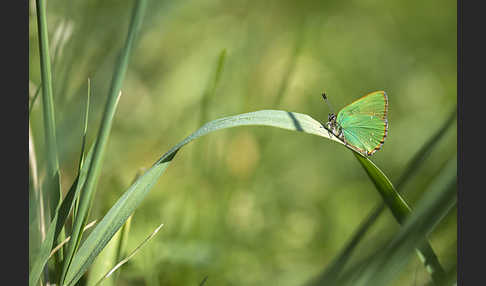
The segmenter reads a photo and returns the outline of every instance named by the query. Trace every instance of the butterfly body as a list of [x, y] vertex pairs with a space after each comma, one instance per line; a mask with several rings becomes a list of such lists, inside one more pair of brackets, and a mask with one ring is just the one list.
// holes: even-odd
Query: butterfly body
[[[388, 130], [388, 122], [387, 118], [388, 108], [388, 97], [384, 91], [377, 91], [368, 94], [341, 109], [337, 115], [330, 113], [328, 117], [328, 121], [325, 125], [326, 129], [336, 137], [340, 139], [347, 146], [365, 156], [371, 156], [383, 146]], [[323, 95], [324, 99], [327, 99], [324, 93]]]

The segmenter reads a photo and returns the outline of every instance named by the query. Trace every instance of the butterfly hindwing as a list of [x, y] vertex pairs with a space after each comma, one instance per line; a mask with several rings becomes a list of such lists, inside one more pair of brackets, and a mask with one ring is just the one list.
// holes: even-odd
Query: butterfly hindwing
[[380, 149], [387, 134], [388, 124], [387, 119], [388, 103], [388, 99], [385, 92], [381, 91], [377, 91], [366, 95], [341, 109], [337, 116], [337, 123], [341, 126], [346, 143], [356, 148], [363, 154], [370, 155]]

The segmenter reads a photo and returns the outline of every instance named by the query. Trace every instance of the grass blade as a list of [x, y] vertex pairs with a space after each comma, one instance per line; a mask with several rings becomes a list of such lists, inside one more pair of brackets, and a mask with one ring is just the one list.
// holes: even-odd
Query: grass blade
[[[391, 281], [406, 264], [412, 253], [414, 248], [421, 248], [426, 242], [425, 237], [433, 230], [435, 226], [444, 216], [457, 201], [456, 193], [457, 185], [457, 157], [454, 156], [433, 183], [419, 202], [414, 212], [409, 217], [393, 240], [388, 244], [386, 248], [378, 250], [376, 254], [369, 260], [365, 261], [360, 271], [353, 270], [343, 275], [344, 278], [339, 285], [390, 285]], [[435, 285], [443, 285], [443, 281], [433, 280]]]
[[37, 88], [33, 98], [32, 98], [29, 108], [29, 118], [31, 113], [31, 112], [40, 92], [42, 84], [42, 82]]
[[39, 187], [37, 167], [37, 163], [34, 145], [32, 132], [30, 122], [29, 120], [29, 169], [30, 187], [34, 194], [36, 203], [38, 204], [38, 209], [39, 213], [38, 216], [39, 226], [39, 230], [41, 235], [41, 239], [44, 240], [45, 236], [45, 225], [44, 206], [43, 197]]
[[[203, 124], [208, 121], [209, 103], [215, 99], [213, 99], [220, 80], [226, 60], [227, 53], [226, 49], [222, 49], [216, 62], [213, 74], [208, 80], [206, 84], [200, 103], [198, 107], [200, 111], [200, 120], [199, 124]], [[196, 153], [196, 162], [202, 164], [201, 167], [202, 170], [207, 170], [211, 169], [211, 164], [210, 160], [205, 160], [205, 158], [209, 153], [205, 151], [209, 148], [210, 142], [206, 142], [203, 144], [199, 145], [198, 151]]]
[[203, 286], [206, 282], [208, 278], [208, 276], [205, 276], [199, 285], [199, 286]]
[[[374, 208], [363, 222], [362, 222], [357, 230], [341, 252], [331, 263], [325, 270], [314, 279], [307, 284], [309, 285], [334, 284], [355, 248], [364, 236], [366, 232], [374, 223], [386, 207], [385, 203], [382, 202]], [[398, 180], [396, 187], [399, 192], [402, 188], [419, 169], [423, 162], [428, 156], [439, 142], [449, 128], [455, 120], [457, 116], [457, 111], [455, 108], [448, 118], [436, 132], [425, 142], [408, 163], [405, 169]]]
[[213, 97], [220, 80], [224, 66], [226, 58], [226, 49], [223, 49], [220, 53], [217, 63], [213, 79], [208, 82], [206, 89], [202, 97], [201, 103], [200, 108], [201, 106], [201, 112], [200, 123], [202, 124], [207, 121], [208, 106], [209, 100]]
[[[112, 269], [122, 258], [125, 254], [129, 231], [130, 231], [131, 221], [133, 217], [133, 213], [127, 220], [120, 230], [113, 236], [109, 242], [96, 258], [90, 268], [88, 276], [86, 280], [86, 285], [94, 285]], [[110, 279], [104, 279], [103, 285], [116, 285], [117, 280], [119, 273], [118, 271], [114, 276], [110, 276]], [[137, 174], [137, 179], [139, 176]]]
[[[49, 217], [53, 218], [60, 204], [62, 196], [59, 169], [58, 155], [56, 135], [56, 129], [52, 83], [51, 65], [49, 51], [48, 34], [46, 10], [46, 4], [44, 0], [36, 0], [37, 23], [39, 43], [39, 48], [42, 89], [43, 109], [43, 119], [46, 154], [47, 160], [46, 159], [47, 167], [46, 178], [42, 185], [42, 191], [46, 193], [46, 205], [49, 210]], [[62, 257], [62, 253], [57, 253], [55, 259], [58, 265]], [[60, 239], [65, 235], [62, 231]]]
[[441, 138], [445, 135], [446, 131], [451, 127], [453, 122], [457, 119], [457, 109], [454, 109], [449, 116], [444, 122], [440, 128], [435, 132], [433, 136], [428, 139], [418, 152], [414, 154], [412, 158], [398, 180], [397, 189], [401, 189], [418, 170], [421, 165], [429, 155], [436, 145], [440, 142]]
[[[91, 89], [90, 80], [88, 77], [88, 89], [86, 105], [85, 116], [83, 132], [82, 139], [82, 143], [79, 162], [78, 169], [78, 173], [82, 170], [84, 165], [85, 159], [85, 150], [87, 131], [88, 122], [89, 114], [90, 99], [91, 95]], [[75, 206], [73, 210], [73, 223], [76, 219], [76, 214], [79, 207], [79, 193], [77, 193], [75, 197]]]
[[[49, 256], [49, 258], [56, 252], [64, 245], [69, 241], [71, 237], [69, 235], [65, 240], [60, 243], [62, 244], [57, 245], [51, 252]], [[83, 230], [84, 231], [90, 228], [96, 224], [96, 220], [95, 220], [87, 224]]]
[[[325, 285], [335, 285], [338, 278], [347, 262], [351, 256], [352, 252], [359, 243], [364, 236], [366, 232], [376, 220], [381, 212], [374, 211], [367, 218], [364, 223], [361, 224], [359, 229], [355, 232], [352, 238], [346, 245], [346, 246], [324, 271], [317, 276], [306, 284], [310, 286]], [[384, 204], [381, 205], [385, 206]]]
[[136, 36], [140, 28], [147, 3], [143, 0], [136, 1], [126, 40], [117, 62], [109, 91], [108, 98], [95, 145], [93, 159], [88, 170], [87, 178], [80, 197], [79, 206], [74, 224], [73, 231], [66, 258], [63, 264], [60, 285], [64, 285], [64, 280], [71, 263], [74, 254], [78, 246], [82, 236], [82, 230], [86, 222], [96, 187], [101, 168], [102, 160], [107, 143], [113, 120], [117, 105], [121, 95], [121, 88], [126, 72], [130, 56], [132, 52]]
[[289, 59], [287, 66], [276, 95], [275, 99], [274, 106], [280, 106], [290, 84], [291, 80], [294, 75], [298, 61], [298, 59], [302, 52], [302, 48], [307, 41], [306, 32], [308, 28], [308, 21], [306, 17], [302, 17], [299, 21], [299, 30], [293, 33], [296, 34], [292, 51], [291, 55], [288, 57]]
[[[368, 159], [354, 152], [355, 156], [358, 160], [382, 197], [385, 203], [391, 211], [396, 220], [401, 224], [404, 224], [406, 219], [409, 217], [412, 212], [411, 209], [395, 189], [392, 184], [381, 170], [373, 163]], [[429, 243], [424, 239], [424, 243], [422, 243], [418, 250], [418, 254], [424, 264], [431, 275], [433, 280], [440, 285], [444, 279], [445, 273], [438, 260], [438, 259]]]
[[[34, 260], [37, 256], [43, 241], [45, 240], [46, 234], [46, 222], [44, 198], [42, 191], [41, 191], [38, 179], [37, 163], [35, 149], [33, 140], [34, 140], [31, 128], [30, 119], [29, 122], [29, 270], [33, 265]], [[30, 225], [31, 221], [36, 226], [31, 234]], [[48, 280], [47, 271], [44, 271], [44, 280]]]
[[[120, 231], [120, 237], [118, 241], [117, 242], [117, 247], [116, 252], [115, 261], [120, 261], [121, 257], [126, 254], [126, 248], [129, 234], [131, 226], [131, 222], [133, 215], [133, 213], [128, 219], [126, 223], [123, 226]], [[113, 280], [115, 284], [117, 279], [119, 273], [118, 273], [114, 275]]]
[[[78, 174], [74, 182], [70, 188], [65, 198], [57, 209], [54, 217], [49, 227], [47, 237], [41, 245], [41, 250], [32, 267], [29, 277], [29, 285], [34, 285], [36, 282], [41, 272], [48, 260], [53, 255], [48, 255], [59, 235], [72, 209], [76, 202], [80, 192], [85, 182], [87, 173], [87, 167], [83, 164], [86, 162], [88, 167], [92, 158], [93, 148], [91, 148], [86, 158], [85, 155], [85, 146], [89, 108], [90, 90], [89, 78], [88, 80], [88, 93], [83, 134], [82, 139], [82, 146], [80, 154], [80, 161], [78, 167]], [[59, 244], [64, 245], [64, 242]]]
[[396, 220], [401, 224], [403, 224], [407, 216], [411, 213], [411, 209], [406, 202], [398, 193], [395, 189], [391, 182], [386, 176], [372, 161], [365, 157], [361, 156], [355, 152], [354, 154], [379, 192], [383, 199], [385, 203], [390, 209]]
[[[109, 242], [96, 258], [92, 265], [90, 267], [88, 276], [86, 280], [86, 285], [94, 285], [126, 255], [126, 247], [131, 226], [131, 222], [134, 214], [133, 212], [119, 231], [113, 236]], [[117, 285], [116, 283], [120, 272], [116, 272], [115, 274], [104, 280], [103, 285]], [[142, 175], [142, 171], [140, 169], [130, 184], [132, 184]]]
[[161, 224], [141, 243], [125, 258], [122, 260], [114, 267], [103, 276], [95, 285], [100, 285], [106, 278], [110, 277], [113, 273], [130, 259], [142, 249], [148, 241], [149, 241], [156, 235], [163, 225], [164, 224]]
[[81, 277], [117, 231], [124, 224], [127, 219], [135, 210], [168, 166], [177, 153], [183, 146], [200, 137], [215, 131], [240, 126], [269, 126], [316, 135], [329, 139], [342, 144], [341, 141], [330, 136], [326, 129], [322, 127], [321, 123], [307, 115], [279, 110], [262, 110], [259, 111], [236, 115], [214, 120], [206, 124], [186, 138], [163, 155], [156, 163], [134, 182], [97, 225], [80, 247], [78, 251], [74, 256], [65, 280], [67, 285], [74, 285]]
[[76, 179], [60, 205], [56, 210], [56, 213], [49, 226], [45, 239], [42, 243], [38, 254], [32, 267], [29, 272], [29, 286], [33, 286], [37, 284], [39, 278], [50, 256], [50, 253], [53, 248], [58, 237], [64, 225], [66, 220], [74, 205], [74, 198], [79, 194], [86, 179], [87, 170], [93, 154], [93, 148], [91, 148], [87, 155], [84, 167], [79, 171]]
[[49, 201], [51, 217], [54, 217], [55, 210], [60, 202], [61, 194], [57, 148], [55, 125], [54, 106], [52, 84], [51, 66], [49, 53], [48, 34], [46, 12], [46, 4], [44, 0], [36, 0], [38, 33], [39, 39], [39, 45], [42, 87], [43, 113], [46, 145], [47, 163], [47, 175], [45, 191], [49, 192], [50, 201]]

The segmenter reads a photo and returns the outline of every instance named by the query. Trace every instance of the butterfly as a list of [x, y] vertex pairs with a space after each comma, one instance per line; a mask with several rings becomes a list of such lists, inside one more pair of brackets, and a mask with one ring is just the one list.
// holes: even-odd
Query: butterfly
[[[388, 97], [384, 91], [376, 91], [366, 95], [347, 105], [338, 112], [337, 116], [332, 112], [328, 114], [328, 121], [324, 126], [330, 133], [342, 141], [347, 146], [358, 152], [364, 156], [371, 156], [382, 147], [388, 132], [388, 122], [387, 118], [388, 110]], [[333, 111], [328, 102], [326, 94], [324, 92], [322, 97]]]

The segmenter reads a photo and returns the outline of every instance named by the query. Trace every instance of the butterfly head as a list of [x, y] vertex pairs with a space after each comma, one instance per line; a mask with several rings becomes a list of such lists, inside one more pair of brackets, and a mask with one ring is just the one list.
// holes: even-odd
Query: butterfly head
[[331, 122], [335, 122], [336, 120], [336, 115], [333, 113], [329, 113], [328, 117], [328, 121]]
[[336, 120], [337, 118], [335, 114], [331, 112], [330, 114], [329, 112], [328, 119], [328, 124], [331, 128], [335, 128], [337, 124], [336, 125]]

